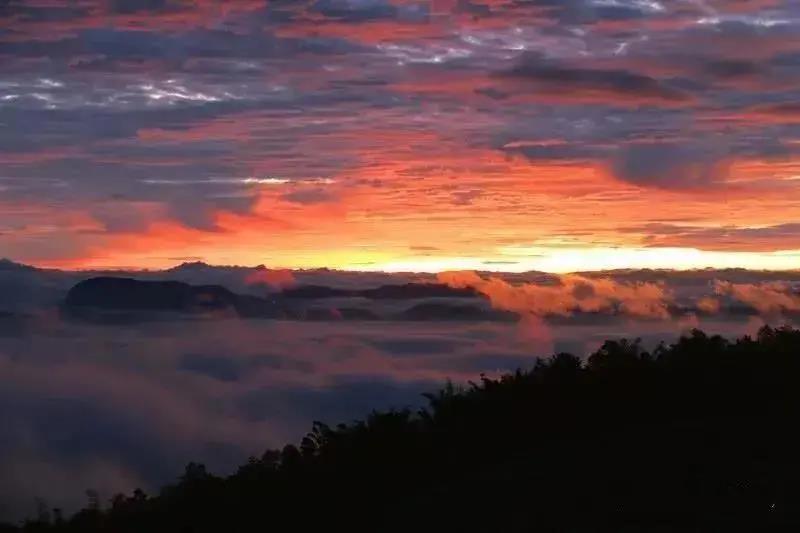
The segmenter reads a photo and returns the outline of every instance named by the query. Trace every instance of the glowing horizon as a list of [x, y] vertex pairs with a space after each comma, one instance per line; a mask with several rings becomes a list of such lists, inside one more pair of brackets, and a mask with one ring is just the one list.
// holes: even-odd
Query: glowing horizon
[[262, 266], [274, 270], [303, 270], [326, 269], [358, 272], [417, 273], [433, 273], [462, 270], [517, 273], [535, 271], [558, 274], [586, 271], [629, 270], [643, 269], [684, 271], [689, 270], [742, 268], [754, 270], [781, 271], [800, 269], [800, 249], [779, 251], [768, 253], [746, 252], [716, 252], [685, 248], [578, 248], [550, 251], [541, 247], [529, 247], [489, 258], [459, 257], [398, 258], [381, 262], [375, 261], [352, 263], [331, 263], [324, 260], [299, 265], [271, 262], [267, 259], [237, 262], [225, 261], [208, 261], [198, 257], [188, 258], [184, 261], [159, 261], [142, 266], [118, 264], [84, 264], [40, 263], [33, 266], [82, 270], [157, 270], [171, 268], [183, 263], [200, 262], [216, 266], [236, 266], [251, 267]]

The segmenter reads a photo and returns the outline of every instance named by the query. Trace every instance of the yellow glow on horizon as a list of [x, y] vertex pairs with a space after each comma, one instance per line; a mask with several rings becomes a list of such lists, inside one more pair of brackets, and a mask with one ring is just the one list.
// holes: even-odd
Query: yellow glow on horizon
[[488, 258], [463, 257], [411, 258], [373, 264], [365, 268], [350, 264], [339, 267], [344, 270], [356, 270], [398, 272], [438, 272], [450, 270], [472, 270], [516, 272], [537, 271], [556, 273], [624, 269], [662, 269], [685, 270], [709, 268], [743, 268], [761, 270], [789, 270], [800, 269], [800, 250], [789, 250], [777, 252], [740, 252], [708, 251], [691, 248], [628, 248], [618, 247], [575, 248], [509, 247], [501, 249], [499, 256]]
[[[193, 257], [213, 265], [265, 266], [274, 269], [312, 269], [327, 268], [335, 270], [373, 272], [421, 272], [432, 273], [456, 270], [470, 270], [504, 272], [540, 271], [559, 274], [572, 272], [626, 269], [654, 269], [685, 270], [709, 268], [741, 268], [759, 270], [800, 270], [800, 249], [770, 252], [714, 251], [675, 247], [655, 248], [560, 245], [510, 246], [497, 249], [494, 254], [483, 256], [423, 256], [395, 251], [380, 251], [372, 247], [310, 251], [285, 250], [270, 256], [262, 254], [254, 255], [251, 250], [197, 250]], [[50, 262], [36, 264], [42, 267], [85, 270], [94, 269], [161, 269], [175, 266], [179, 261], [163, 257], [144, 257], [138, 254], [107, 257], [88, 262]]]

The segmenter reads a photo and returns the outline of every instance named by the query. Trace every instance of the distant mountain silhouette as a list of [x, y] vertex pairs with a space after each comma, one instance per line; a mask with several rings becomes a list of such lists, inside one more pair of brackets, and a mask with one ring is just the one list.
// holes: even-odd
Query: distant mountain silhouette
[[256, 267], [252, 267], [232, 265], [213, 265], [200, 261], [194, 261], [192, 262], [184, 262], [178, 265], [159, 271], [165, 274], [192, 274], [236, 272], [249, 272], [257, 270], [264, 270], [267, 268], [262, 265]]
[[[238, 295], [249, 295], [285, 306], [290, 318], [303, 319], [306, 307], [328, 307], [317, 300], [329, 298], [362, 298], [377, 304], [369, 309], [381, 319], [396, 318], [399, 311], [393, 302], [408, 302], [409, 307], [420, 302], [414, 300], [462, 298], [465, 304], [471, 298], [486, 300], [470, 288], [457, 289], [437, 283], [429, 274], [356, 272], [321, 269], [275, 271], [263, 266], [212, 265], [199, 261], [183, 263], [172, 268], [151, 270], [102, 270], [82, 271], [42, 268], [0, 258], [0, 311], [35, 313], [59, 307], [69, 290], [82, 280], [94, 277], [129, 278], [144, 281], [177, 281], [193, 286], [221, 286]], [[784, 291], [790, 299], [797, 298], [800, 271], [776, 271], [772, 272], [738, 269], [706, 269], [686, 271], [658, 270], [626, 270], [587, 272], [581, 274], [594, 279], [609, 279], [623, 283], [660, 282], [675, 300], [668, 305], [669, 314], [675, 318], [693, 315], [716, 316], [724, 320], [740, 320], [748, 316], [766, 314], [760, 307], [738, 295], [715, 293], [714, 282], [721, 281], [761, 286], [764, 282], [777, 281], [791, 288]], [[534, 272], [519, 273], [478, 273], [485, 277], [496, 276], [513, 285], [529, 283], [546, 286], [559, 285], [559, 276]], [[604, 323], [618, 315], [627, 315], [625, 310], [609, 309], [605, 314], [574, 312], [567, 319], [586, 322], [595, 319]], [[274, 314], [258, 300], [246, 305], [240, 300], [240, 307], [247, 315], [270, 316]], [[718, 311], [705, 311], [696, 307], [696, 300], [704, 295], [719, 300]], [[780, 315], [797, 320], [800, 314], [790, 306], [777, 310]], [[364, 308], [363, 302], [336, 302], [335, 307]], [[274, 274], [283, 281], [275, 284], [265, 283]], [[561, 321], [563, 317], [549, 316], [547, 320]], [[291, 307], [298, 308], [297, 313], [292, 314]]]
[[430, 283], [408, 283], [395, 285], [384, 285], [376, 288], [364, 289], [344, 289], [318, 285], [305, 285], [284, 290], [281, 295], [287, 298], [318, 299], [341, 297], [361, 297], [371, 299], [412, 299], [435, 298], [476, 298], [481, 294], [471, 288], [455, 288], [444, 284]]
[[217, 286], [192, 286], [185, 283], [173, 281], [142, 281], [129, 278], [97, 277], [80, 282], [69, 291], [64, 302], [70, 307], [91, 307], [111, 309], [155, 310], [162, 311], [191, 312], [223, 309], [235, 306], [235, 295], [227, 289]]
[[63, 306], [69, 311], [78, 311], [87, 309], [102, 310], [167, 312], [197, 314], [226, 311], [231, 311], [242, 317], [254, 317], [277, 318], [286, 316], [286, 310], [276, 302], [248, 295], [239, 295], [223, 287], [214, 285], [195, 286], [175, 281], [143, 281], [130, 278], [106, 277], [97, 277], [80, 282], [68, 291]]
[[178, 265], [165, 269], [165, 272], [172, 272], [184, 270], [203, 270], [211, 268], [231, 268], [226, 266], [221, 266], [217, 267], [209, 264], [202, 261], [187, 261], [181, 263]]
[[336, 321], [340, 320], [369, 321], [397, 318], [408, 320], [516, 321], [518, 317], [515, 313], [483, 308], [476, 305], [456, 305], [448, 303], [430, 302], [415, 305], [397, 316], [382, 316], [372, 310], [356, 307], [327, 307], [291, 308], [285, 300], [365, 297], [372, 299], [417, 299], [441, 297], [470, 298], [475, 297], [474, 293], [435, 284], [411, 284], [379, 287], [375, 289], [357, 290], [338, 289], [324, 286], [304, 286], [281, 293], [270, 299], [236, 293], [218, 285], [196, 285], [175, 281], [152, 281], [121, 277], [103, 276], [80, 281], [67, 292], [62, 308], [68, 316], [94, 320], [106, 323], [122, 323], [155, 317], [154, 313], [176, 313], [194, 315], [231, 313], [243, 318], [277, 318], [319, 321]]
[[284, 298], [307, 299], [320, 299], [327, 298], [350, 297], [359, 296], [360, 290], [349, 289], [333, 288], [328, 286], [316, 285], [304, 285], [302, 286], [285, 289], [280, 293]]
[[443, 284], [429, 283], [410, 283], [399, 285], [386, 285], [372, 289], [368, 289], [361, 291], [364, 297], [372, 299], [412, 299], [435, 298], [474, 298], [482, 296], [476, 290], [470, 287], [458, 288]]
[[0, 258], [0, 271], [23, 271], [32, 272], [37, 270], [36, 268], [25, 264], [15, 262], [9, 259], [5, 258]]

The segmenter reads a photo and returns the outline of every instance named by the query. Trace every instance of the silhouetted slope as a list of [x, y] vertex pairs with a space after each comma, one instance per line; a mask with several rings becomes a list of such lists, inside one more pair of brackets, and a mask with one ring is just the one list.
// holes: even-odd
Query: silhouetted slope
[[110, 309], [152, 310], [165, 311], [189, 312], [229, 308], [235, 306], [235, 295], [223, 287], [215, 286], [195, 287], [182, 282], [170, 281], [141, 281], [129, 278], [97, 277], [80, 282], [69, 291], [64, 302], [68, 307], [92, 307]]
[[401, 299], [446, 298], [474, 298], [480, 296], [473, 288], [455, 288], [447, 285], [434, 283], [408, 283], [396, 285], [386, 285], [369, 289], [347, 289], [337, 288], [320, 285], [304, 285], [283, 290], [281, 295], [288, 298], [309, 299], [337, 298], [346, 297], [361, 297], [375, 300], [384, 299]]
[[196, 313], [218, 312], [228, 310], [244, 317], [284, 317], [287, 311], [273, 301], [247, 295], [238, 295], [223, 287], [214, 285], [195, 286], [175, 281], [144, 281], [128, 278], [104, 277], [95, 277], [78, 283], [68, 292], [64, 302], [64, 308], [75, 315], [86, 310], [144, 311], [159, 312]]
[[363, 421], [331, 427], [317, 422], [302, 443], [252, 459], [229, 478], [210, 475], [201, 464], [189, 464], [180, 480], [151, 498], [140, 492], [114, 498], [108, 510], [87, 509], [58, 527], [31, 523], [26, 531], [176, 532], [322, 531], [331, 530], [389, 532], [430, 531], [796, 531], [800, 525], [800, 439], [796, 428], [800, 413], [800, 330], [763, 328], [756, 339], [745, 338], [732, 342], [698, 332], [647, 354], [636, 341], [608, 341], [584, 363], [567, 353], [539, 362], [532, 370], [480, 381], [462, 390], [449, 385], [429, 398], [429, 407], [417, 414], [404, 410], [372, 414]]
[[[428, 297], [475, 297], [475, 293], [438, 284], [410, 284], [379, 287], [375, 289], [357, 290], [338, 289], [322, 286], [305, 286], [284, 291], [278, 298], [265, 299], [250, 295], [240, 295], [218, 285], [197, 286], [177, 281], [156, 281], [117, 277], [96, 277], [79, 282], [70, 289], [64, 301], [63, 308], [69, 316], [116, 322], [120, 317], [104, 312], [163, 312], [197, 314], [229, 311], [243, 317], [304, 319], [309, 320], [381, 320], [381, 316], [370, 310], [352, 307], [327, 308], [313, 307], [303, 310], [292, 310], [282, 303], [282, 298], [314, 299], [358, 296], [373, 299], [414, 299]], [[412, 307], [401, 314], [400, 318], [408, 320], [468, 320], [513, 321], [518, 318], [516, 314], [466, 305], [455, 305], [443, 303], [423, 303]], [[124, 314], [122, 321], [131, 318]]]
[[360, 292], [364, 297], [372, 299], [412, 299], [435, 298], [473, 298], [481, 296], [476, 290], [470, 287], [457, 288], [445, 284], [431, 283], [408, 283], [399, 285], [385, 285], [372, 289], [366, 289]]
[[0, 258], [0, 271], [13, 271], [32, 272], [37, 270], [36, 268], [31, 266], [13, 261], [7, 258]]
[[341, 297], [350, 297], [358, 295], [358, 290], [334, 288], [321, 285], [304, 285], [297, 287], [289, 288], [282, 291], [281, 295], [287, 298], [310, 299], [336, 298]]

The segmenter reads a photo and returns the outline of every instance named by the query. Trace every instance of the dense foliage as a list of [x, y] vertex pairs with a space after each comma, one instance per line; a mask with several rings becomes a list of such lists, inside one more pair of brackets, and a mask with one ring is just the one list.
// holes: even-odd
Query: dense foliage
[[800, 418], [800, 330], [763, 328], [755, 339], [746, 337], [733, 342], [697, 331], [649, 354], [637, 341], [608, 341], [585, 362], [563, 352], [539, 363], [531, 370], [480, 381], [462, 389], [450, 385], [428, 397], [429, 407], [417, 413], [402, 410], [370, 414], [364, 421], [331, 427], [318, 422], [299, 445], [252, 458], [229, 477], [214, 476], [199, 464], [189, 464], [179, 480], [151, 497], [140, 491], [105, 502], [92, 502], [88, 508], [67, 519], [50, 513], [21, 527], [22, 531], [93, 532], [231, 532], [340, 529], [347, 531], [665, 531], [796, 530], [800, 525], [800, 444], [796, 427]]

